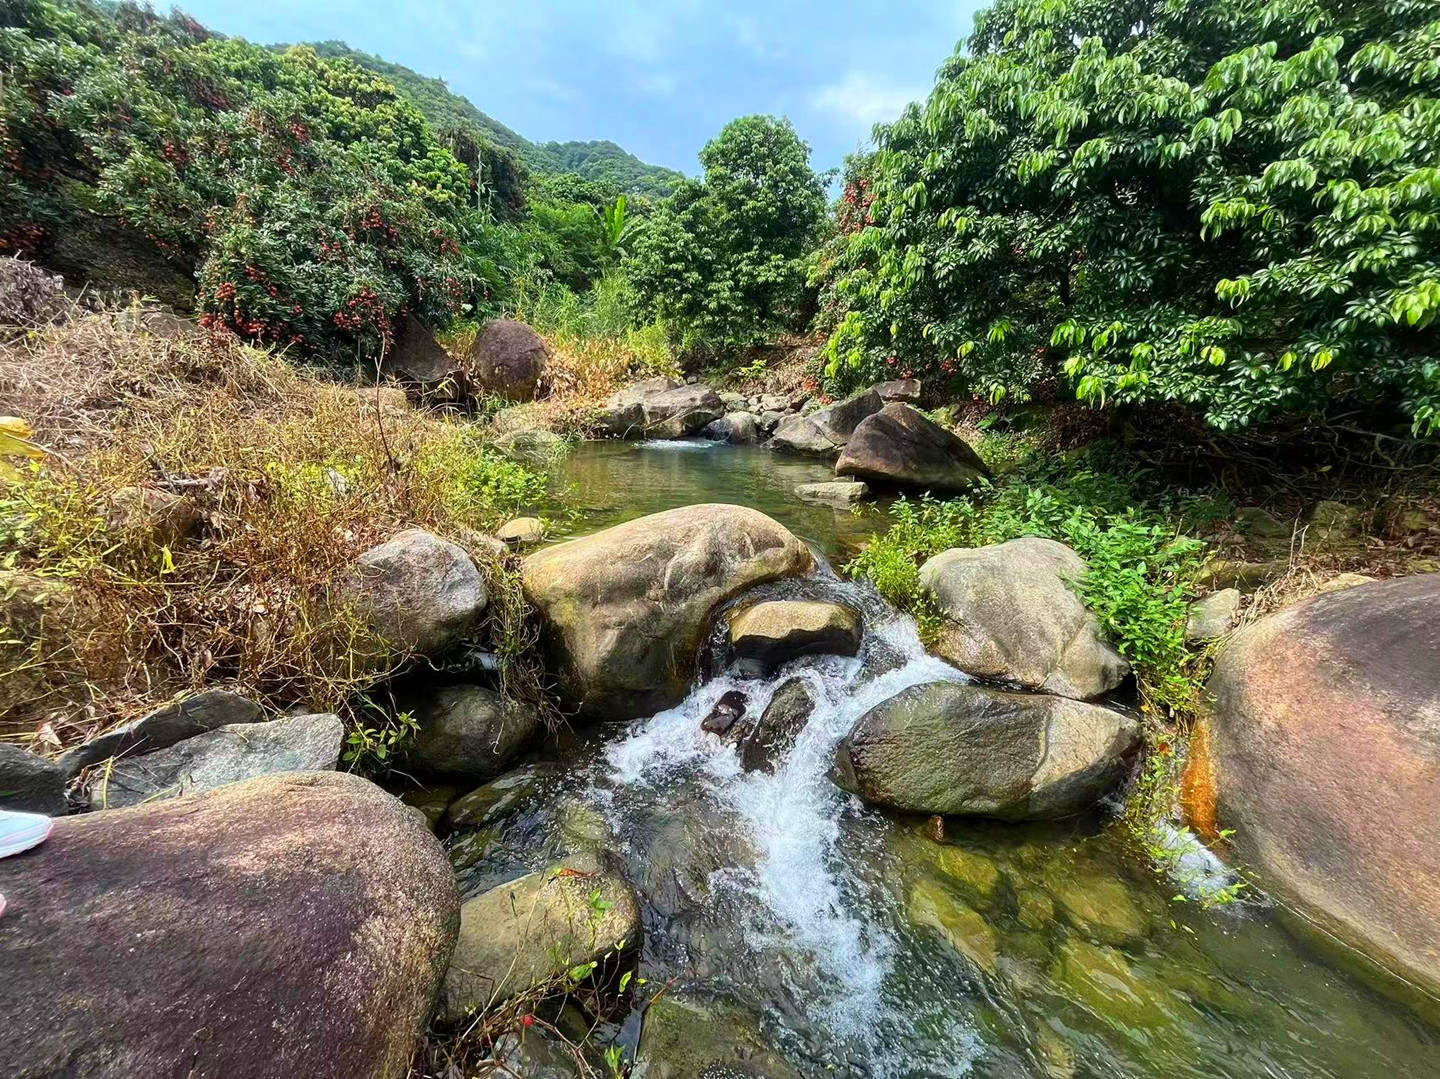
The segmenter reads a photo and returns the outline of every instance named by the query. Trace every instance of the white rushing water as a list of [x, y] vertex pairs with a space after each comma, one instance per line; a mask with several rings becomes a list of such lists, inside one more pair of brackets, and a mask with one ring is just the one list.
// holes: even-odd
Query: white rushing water
[[[938, 998], [927, 1015], [913, 992], [894, 985], [904, 964], [917, 962], [894, 897], [876, 879], [872, 863], [856, 857], [855, 843], [878, 845], [883, 822], [828, 779], [836, 745], [866, 710], [913, 684], [965, 678], [955, 668], [924, 653], [913, 623], [854, 586], [833, 581], [830, 587], [866, 614], [866, 649], [859, 658], [819, 657], [797, 661], [770, 679], [757, 681], [722, 675], [695, 690], [686, 701], [639, 724], [605, 754], [610, 771], [600, 801], [618, 835], [628, 832], [626, 804], [640, 791], [659, 797], [696, 785], [727, 825], [741, 831], [750, 857], [711, 873], [712, 897], [743, 919], [742, 954], [732, 964], [782, 978], [839, 1058], [881, 1079], [918, 1075], [961, 1076], [974, 1056], [974, 1036], [962, 1017]], [[780, 683], [796, 673], [805, 679], [816, 706], [793, 748], [772, 773], [742, 772], [734, 746], [702, 731], [700, 723], [723, 693], [738, 688], [747, 694], [749, 715], [759, 715]], [[872, 677], [867, 671], [882, 653], [891, 669]], [[803, 970], [803, 985], [792, 975]]]

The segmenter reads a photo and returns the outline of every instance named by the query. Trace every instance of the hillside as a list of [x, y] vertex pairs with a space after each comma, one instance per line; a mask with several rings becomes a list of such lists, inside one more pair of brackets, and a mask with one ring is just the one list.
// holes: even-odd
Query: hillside
[[451, 91], [443, 80], [424, 76], [406, 67], [354, 49], [342, 41], [330, 40], [310, 44], [323, 57], [347, 59], [391, 81], [400, 93], [412, 101], [439, 131], [459, 127], [476, 127], [498, 145], [515, 153], [525, 164], [538, 171], [549, 173], [575, 172], [589, 180], [613, 182], [625, 190], [663, 198], [683, 175], [673, 170], [645, 163], [610, 140], [534, 143], [478, 109], [470, 100]]

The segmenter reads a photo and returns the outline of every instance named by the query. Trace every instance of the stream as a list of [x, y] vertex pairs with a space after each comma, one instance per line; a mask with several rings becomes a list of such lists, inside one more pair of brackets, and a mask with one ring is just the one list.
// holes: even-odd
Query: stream
[[[767, 679], [745, 679], [723, 669], [674, 708], [632, 723], [583, 729], [526, 766], [522, 808], [489, 830], [448, 840], [466, 897], [540, 866], [579, 843], [603, 847], [641, 895], [645, 926], [639, 973], [652, 985], [723, 1011], [739, 1026], [758, 1029], [798, 1076], [909, 1079], [952, 1077], [1378, 1079], [1440, 1075], [1440, 1033], [1324, 960], [1260, 898], [1209, 909], [1177, 898], [1188, 886], [1159, 876], [1110, 813], [1033, 826], [952, 820], [943, 846], [924, 836], [924, 820], [880, 813], [834, 787], [827, 777], [835, 744], [866, 709], [913, 683], [967, 677], [924, 652], [912, 623], [868, 589], [823, 569], [815, 578], [762, 588], [763, 594], [840, 600], [863, 613], [865, 642], [856, 658], [806, 657]], [[756, 507], [778, 519], [836, 565], [885, 522], [882, 508], [855, 514], [796, 501], [793, 485], [830, 477], [828, 466], [751, 448], [684, 443], [586, 443], [556, 467], [571, 514], [561, 531], [575, 536], [657, 510], [698, 502], [733, 502]], [[742, 771], [735, 748], [699, 726], [722, 692], [741, 690], [753, 715], [792, 674], [804, 678], [817, 705], [794, 746], [770, 773]], [[634, 1016], [601, 1032], [633, 1050], [640, 1025]]]

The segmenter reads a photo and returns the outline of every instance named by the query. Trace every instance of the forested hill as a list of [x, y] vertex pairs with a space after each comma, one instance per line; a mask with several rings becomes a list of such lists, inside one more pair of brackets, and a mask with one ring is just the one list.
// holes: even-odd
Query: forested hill
[[442, 80], [421, 75], [411, 69], [376, 56], [356, 50], [341, 41], [329, 40], [310, 44], [322, 57], [347, 59], [389, 80], [400, 93], [411, 100], [437, 130], [474, 127], [496, 144], [515, 153], [524, 164], [537, 171], [556, 174], [574, 172], [591, 181], [609, 181], [625, 191], [664, 197], [683, 176], [677, 171], [645, 163], [610, 140], [534, 143], [480, 110], [468, 99], [452, 92]]

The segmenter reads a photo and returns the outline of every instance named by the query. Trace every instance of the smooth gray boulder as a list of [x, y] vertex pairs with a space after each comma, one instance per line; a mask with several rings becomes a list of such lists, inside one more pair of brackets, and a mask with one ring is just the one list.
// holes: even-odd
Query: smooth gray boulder
[[10, 810], [45, 814], [49, 816], [61, 816], [69, 812], [65, 793], [69, 773], [58, 764], [13, 744], [0, 742], [0, 811]]
[[420, 529], [409, 529], [361, 555], [338, 589], [340, 601], [354, 604], [386, 647], [399, 652], [428, 656], [446, 651], [474, 630], [488, 600], [484, 582], [472, 559], [463, 548]]
[[922, 385], [920, 381], [915, 379], [901, 379], [879, 383], [873, 387], [874, 391], [887, 403], [896, 401], [913, 405], [918, 404], [921, 398]]
[[839, 453], [863, 421], [881, 411], [885, 401], [873, 390], [866, 390], [851, 397], [803, 416], [790, 416], [782, 420], [776, 428], [771, 442], [775, 448], [800, 455], [834, 457]]
[[114, 809], [210, 791], [224, 786], [282, 772], [306, 772], [336, 769], [344, 740], [344, 724], [332, 713], [280, 718], [269, 722], [230, 725], [185, 739], [167, 748], [117, 758], [88, 783], [91, 809]]
[[892, 402], [862, 421], [854, 430], [836, 463], [836, 474], [917, 491], [964, 492], [991, 474], [980, 456], [963, 439], [934, 423], [906, 403]]
[[759, 434], [758, 418], [748, 411], [730, 412], [706, 425], [701, 431], [701, 436], [714, 441], [721, 441], [739, 444], [753, 444], [758, 440]]
[[1204, 642], [1222, 638], [1233, 630], [1238, 621], [1241, 596], [1239, 589], [1231, 588], [1218, 591], [1195, 601], [1190, 608], [1186, 625], [1186, 638], [1190, 641]]
[[434, 689], [403, 702], [420, 725], [404, 757], [408, 767], [433, 776], [480, 781], [501, 774], [535, 734], [540, 722], [534, 707], [506, 697], [492, 689], [474, 685], [453, 685]]
[[858, 652], [861, 638], [860, 615], [852, 608], [836, 603], [806, 600], [772, 600], [738, 608], [729, 616], [729, 639], [739, 668], [746, 673], [763, 676], [789, 661], [802, 655], [822, 654], [852, 656]]
[[835, 783], [873, 804], [915, 813], [982, 816], [1018, 820], [1066, 817], [1093, 806], [1123, 776], [1129, 756], [1139, 747], [1141, 735], [1138, 721], [1117, 711], [1061, 697], [1003, 691], [971, 684], [940, 682], [912, 686], [865, 713], [836, 748]]
[[762, 410], [759, 415], [758, 424], [759, 430], [767, 435], [772, 434], [786, 415], [782, 412], [771, 410]]
[[0, 923], [0, 1073], [10, 1079], [69, 1076], [105, 1079], [196, 1077], [395, 1079], [405, 1074], [455, 942], [459, 901], [454, 877], [441, 849], [416, 813], [370, 782], [342, 772], [286, 774], [233, 785], [203, 796], [151, 803], [121, 812], [76, 815], [58, 819], [49, 841], [21, 856], [0, 860], [0, 890], [9, 902]]
[[778, 686], [758, 720], [740, 734], [738, 745], [742, 767], [746, 772], [757, 771], [773, 772], [777, 763], [790, 752], [813, 712], [815, 703], [806, 680], [796, 675]]
[[180, 741], [224, 726], [260, 723], [264, 713], [258, 704], [236, 693], [219, 689], [211, 689], [170, 703], [138, 720], [109, 731], [62, 755], [58, 762], [71, 777], [83, 769], [113, 757], [128, 757], [170, 747]]
[[708, 387], [696, 384], [678, 387], [644, 397], [641, 402], [644, 424], [646, 438], [673, 439], [694, 435], [710, 423], [725, 415], [726, 409], [718, 395]]
[[539, 551], [524, 558], [521, 575], [526, 597], [541, 617], [543, 641], [564, 698], [595, 718], [625, 719], [648, 715], [681, 701], [689, 689], [699, 646], [715, 607], [754, 585], [809, 572], [815, 563], [805, 543], [760, 511], [734, 505], [702, 504], [661, 512]]
[[796, 496], [806, 501], [842, 506], [850, 506], [866, 499], [870, 493], [870, 487], [861, 481], [825, 481], [798, 485], [793, 489]]
[[1101, 635], [1100, 628], [1073, 588], [1085, 571], [1084, 561], [1066, 545], [1050, 539], [1024, 537], [987, 547], [948, 550], [928, 560], [920, 569], [919, 583], [945, 616], [945, 623], [933, 651], [975, 677], [1006, 682], [1082, 700], [1093, 698], [1118, 686], [1131, 669], [1128, 663]]
[[[470, 899], [461, 906], [459, 935], [441, 993], [440, 1020], [459, 1023], [470, 1009], [482, 1008], [553, 980], [562, 988], [566, 972], [579, 965], [636, 950], [642, 930], [639, 904], [632, 888], [621, 877], [601, 871], [598, 862], [581, 855], [551, 868], [524, 876]], [[591, 895], [598, 890], [604, 910], [591, 903]]]

